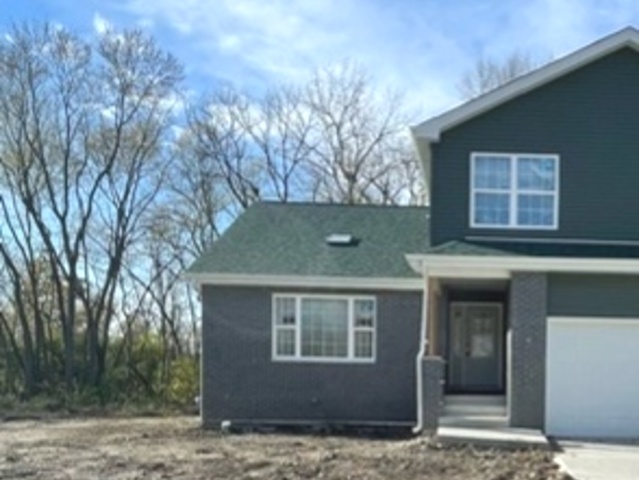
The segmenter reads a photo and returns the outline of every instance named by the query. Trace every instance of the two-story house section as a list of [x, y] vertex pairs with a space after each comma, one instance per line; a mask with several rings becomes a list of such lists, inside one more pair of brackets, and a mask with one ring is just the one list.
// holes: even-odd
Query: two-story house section
[[501, 393], [509, 425], [542, 428], [550, 435], [639, 437], [639, 166], [639, 32], [629, 27], [413, 128], [413, 133], [430, 186], [430, 253], [409, 256], [412, 266], [426, 278], [429, 303], [427, 355], [444, 359], [445, 394], [450, 403], [455, 393]]
[[639, 437], [639, 105], [639, 32], [629, 27], [412, 128], [431, 200], [428, 207], [393, 207], [261, 202], [251, 206], [193, 266], [186, 275], [202, 287], [202, 356], [201, 413], [203, 425], [237, 424], [392, 425], [423, 431], [446, 425], [476, 425], [532, 428], [553, 435], [596, 437]]

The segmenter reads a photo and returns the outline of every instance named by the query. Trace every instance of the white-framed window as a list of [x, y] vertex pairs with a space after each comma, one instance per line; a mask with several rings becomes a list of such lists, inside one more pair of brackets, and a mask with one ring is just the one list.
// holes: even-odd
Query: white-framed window
[[558, 229], [559, 185], [559, 156], [551, 154], [515, 154], [493, 153], [472, 153], [471, 158], [471, 186], [470, 213], [471, 227], [484, 228], [553, 229]]
[[273, 335], [272, 352], [274, 360], [312, 361], [373, 362], [375, 358], [376, 324], [376, 297], [360, 296], [296, 294], [274, 294], [273, 299]]

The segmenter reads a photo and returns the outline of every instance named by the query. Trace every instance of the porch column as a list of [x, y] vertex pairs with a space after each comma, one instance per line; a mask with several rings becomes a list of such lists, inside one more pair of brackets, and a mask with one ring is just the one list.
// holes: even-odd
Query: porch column
[[528, 428], [543, 428], [545, 403], [545, 365], [547, 298], [547, 276], [543, 273], [529, 273], [517, 272], [512, 275], [510, 289], [509, 370], [509, 396], [508, 394], [510, 422], [512, 426]]
[[434, 433], [438, 427], [443, 405], [444, 363], [443, 359], [439, 356], [438, 340], [439, 332], [439, 302], [440, 288], [438, 279], [426, 276], [426, 282], [424, 296], [424, 312], [426, 324], [425, 333], [425, 338], [421, 339], [426, 343], [424, 355], [420, 360], [421, 364], [421, 383], [422, 391], [421, 396], [423, 421], [422, 419], [423, 431]]

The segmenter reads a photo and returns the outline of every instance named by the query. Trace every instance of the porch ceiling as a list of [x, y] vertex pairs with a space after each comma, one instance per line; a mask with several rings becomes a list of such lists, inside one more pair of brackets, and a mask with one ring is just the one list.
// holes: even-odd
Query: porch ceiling
[[440, 278], [439, 283], [440, 287], [448, 288], [465, 291], [466, 290], [471, 291], [475, 290], [488, 291], [505, 291], [508, 287], [508, 279], [480, 279], [458, 278]]

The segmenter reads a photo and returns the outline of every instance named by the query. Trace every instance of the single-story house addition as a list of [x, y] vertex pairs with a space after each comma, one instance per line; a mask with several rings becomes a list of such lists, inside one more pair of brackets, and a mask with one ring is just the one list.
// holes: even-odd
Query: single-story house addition
[[547, 435], [582, 437], [639, 437], [639, 247], [639, 32], [629, 27], [411, 129], [430, 191], [429, 207], [393, 207], [260, 203], [249, 208], [190, 270], [187, 276], [202, 287], [202, 417], [204, 425], [217, 426], [224, 421], [257, 424], [304, 424], [411, 425], [417, 433], [462, 418], [544, 430]]

